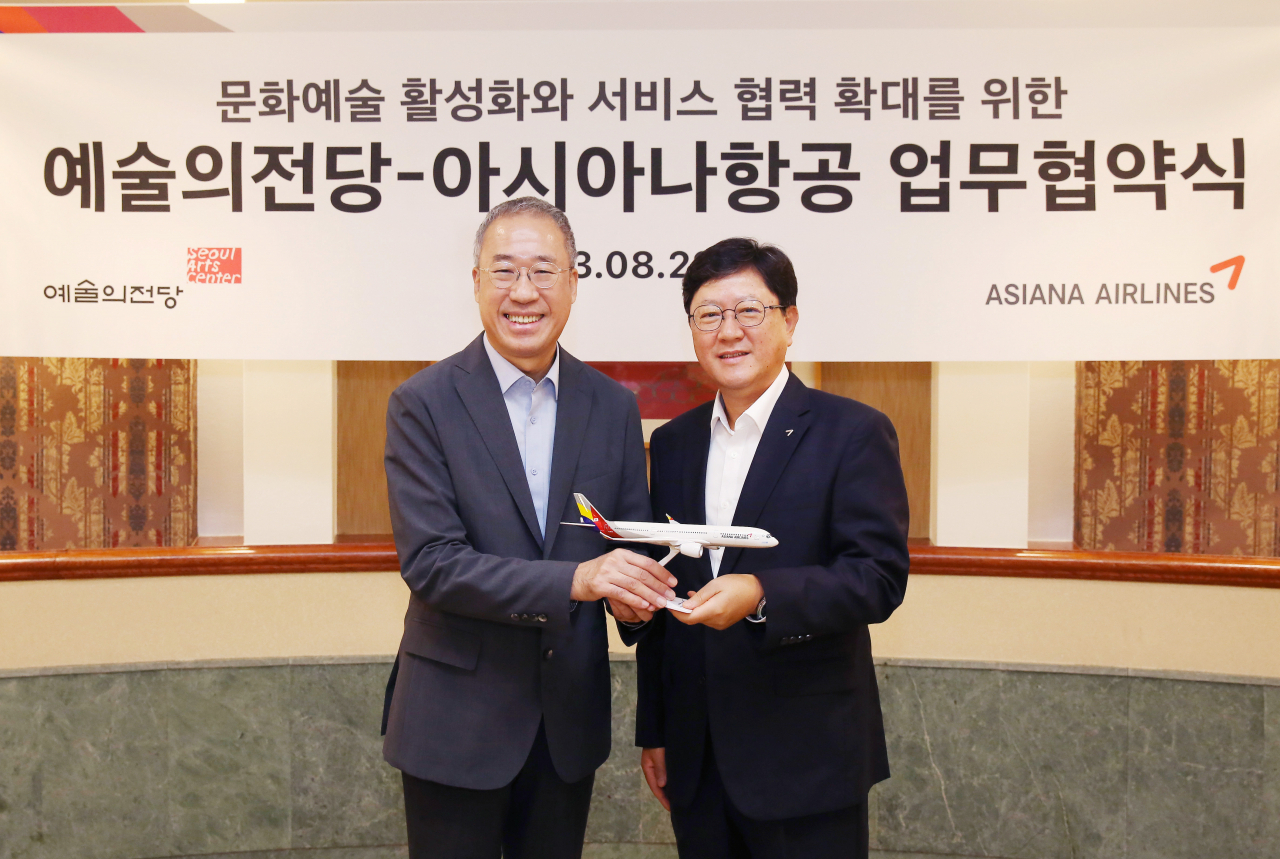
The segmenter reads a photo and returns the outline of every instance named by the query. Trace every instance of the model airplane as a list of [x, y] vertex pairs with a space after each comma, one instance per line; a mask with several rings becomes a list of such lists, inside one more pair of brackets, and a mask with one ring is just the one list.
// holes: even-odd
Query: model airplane
[[[727, 526], [681, 524], [668, 515], [668, 523], [618, 521], [612, 522], [604, 518], [583, 494], [574, 493], [579, 511], [607, 540], [637, 542], [669, 546], [671, 551], [658, 563], [664, 565], [678, 553], [695, 558], [701, 557], [706, 548], [740, 547], [747, 548], [770, 548], [778, 545], [778, 540], [764, 529]], [[587, 523], [561, 523], [588, 527]]]
[[[594, 526], [602, 536], [611, 541], [639, 542], [667, 546], [671, 549], [659, 563], [664, 566], [678, 553], [698, 559], [707, 548], [741, 547], [746, 548], [770, 548], [778, 545], [778, 540], [764, 529], [731, 526], [697, 525], [679, 523], [668, 515], [668, 523], [617, 521], [611, 522], [603, 517], [582, 493], [574, 493], [580, 515], [591, 522], [560, 523], [585, 527]], [[683, 608], [684, 599], [679, 598], [668, 601], [666, 608], [688, 613], [689, 609]]]

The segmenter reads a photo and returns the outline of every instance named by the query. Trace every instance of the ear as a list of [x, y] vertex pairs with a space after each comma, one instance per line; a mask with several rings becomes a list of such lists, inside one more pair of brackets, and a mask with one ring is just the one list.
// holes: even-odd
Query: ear
[[569, 277], [569, 291], [571, 304], [576, 303], [578, 288], [579, 275], [576, 266], [570, 268]]
[[795, 329], [798, 323], [799, 315], [798, 309], [794, 304], [786, 309], [784, 317], [787, 331], [787, 342], [790, 346], [793, 340]]
[[472, 269], [473, 287], [473, 292], [474, 300], [479, 304], [480, 280], [481, 273], [477, 266]]

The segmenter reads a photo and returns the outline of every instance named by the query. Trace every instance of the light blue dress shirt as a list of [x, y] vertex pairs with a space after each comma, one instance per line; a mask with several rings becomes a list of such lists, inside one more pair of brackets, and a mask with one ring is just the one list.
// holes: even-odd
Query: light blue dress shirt
[[540, 528], [545, 538], [548, 502], [557, 411], [557, 398], [559, 367], [559, 350], [546, 376], [536, 383], [494, 349], [485, 334], [484, 346], [498, 380], [512, 425]]

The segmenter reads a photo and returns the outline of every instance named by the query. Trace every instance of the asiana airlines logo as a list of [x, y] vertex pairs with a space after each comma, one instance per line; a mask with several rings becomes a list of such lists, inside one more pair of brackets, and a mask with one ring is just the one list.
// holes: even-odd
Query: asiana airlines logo
[[[1095, 288], [1091, 285], [1083, 287], [1078, 283], [1025, 283], [991, 284], [983, 304], [1004, 306], [1023, 305], [1067, 306], [1072, 305], [1196, 305], [1213, 303], [1218, 295], [1215, 283], [1208, 281], [1171, 279], [1167, 281], [1104, 282]], [[1211, 275], [1230, 269], [1232, 273], [1226, 286], [1229, 291], [1237, 289], [1245, 259], [1242, 254], [1209, 267]]]

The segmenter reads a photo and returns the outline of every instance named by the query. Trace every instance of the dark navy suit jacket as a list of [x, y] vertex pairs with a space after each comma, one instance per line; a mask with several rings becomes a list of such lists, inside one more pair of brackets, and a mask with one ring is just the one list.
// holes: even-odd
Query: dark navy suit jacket
[[[808, 388], [792, 375], [769, 418], [745, 482], [732, 525], [766, 528], [780, 543], [769, 549], [726, 549], [719, 574], [750, 573], [760, 577], [767, 601], [765, 624], [742, 621], [723, 631], [681, 624], [664, 612], [628, 638], [638, 638], [639, 696], [636, 745], [666, 748], [668, 798], [677, 808], [693, 801], [709, 731], [724, 787], [738, 810], [757, 820], [786, 819], [863, 803], [870, 787], [889, 773], [868, 625], [886, 620], [903, 599], [908, 575], [908, 509], [894, 428], [886, 416], [864, 404]], [[705, 479], [713, 404], [707, 403], [662, 426], [651, 437], [651, 491], [655, 521], [669, 514], [681, 522], [705, 524]], [[669, 563], [682, 595], [711, 581], [710, 559], [678, 556]]]
[[541, 534], [506, 405], [480, 337], [461, 352], [420, 372], [396, 390], [389, 401], [385, 460], [392, 522], [402, 575], [411, 591], [403, 638], [389, 686], [385, 713], [384, 757], [390, 764], [418, 778], [471, 789], [493, 789], [511, 783], [526, 760], [542, 720], [556, 772], [569, 783], [587, 777], [607, 758], [610, 746], [610, 681], [604, 609], [599, 601], [572, 605], [569, 592], [577, 564], [613, 549], [593, 528], [561, 527], [560, 521], [579, 522], [572, 492], [584, 492], [604, 515], [625, 520], [645, 519], [649, 511], [642, 432], [636, 398], [632, 393], [562, 350], [545, 540]]

